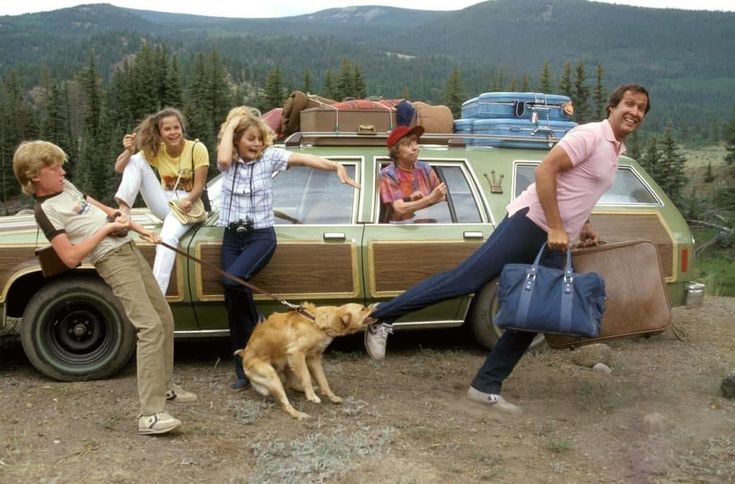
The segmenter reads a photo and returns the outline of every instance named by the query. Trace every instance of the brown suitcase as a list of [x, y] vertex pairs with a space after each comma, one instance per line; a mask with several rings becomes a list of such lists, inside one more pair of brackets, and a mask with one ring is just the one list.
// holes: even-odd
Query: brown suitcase
[[656, 245], [650, 241], [629, 241], [576, 250], [572, 253], [575, 273], [596, 272], [603, 277], [607, 293], [606, 308], [603, 318], [600, 335], [596, 338], [586, 338], [557, 335], [546, 335], [546, 340], [551, 347], [557, 349], [579, 346], [621, 337], [660, 333], [669, 328], [672, 318], [670, 304]]
[[416, 124], [423, 126], [425, 129], [425, 133], [453, 133], [454, 119], [451, 111], [446, 105], [439, 105], [433, 106], [420, 101], [413, 102], [417, 115]]
[[396, 125], [396, 114], [395, 109], [376, 102], [374, 107], [369, 109], [361, 108], [340, 108], [335, 105], [330, 105], [302, 110], [300, 114], [300, 127], [302, 132], [336, 132], [357, 133], [366, 135], [386, 133], [393, 129]]

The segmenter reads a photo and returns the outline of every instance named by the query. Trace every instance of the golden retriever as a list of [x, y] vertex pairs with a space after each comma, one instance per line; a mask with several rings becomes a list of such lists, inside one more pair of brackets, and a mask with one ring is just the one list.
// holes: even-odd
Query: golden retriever
[[333, 393], [329, 386], [322, 367], [322, 354], [335, 337], [354, 333], [365, 329], [372, 321], [369, 317], [374, 308], [352, 303], [339, 306], [327, 306], [319, 307], [305, 302], [303, 306], [307, 313], [315, 317], [314, 321], [299, 312], [273, 313], [264, 321], [256, 326], [244, 350], [239, 354], [243, 359], [244, 370], [256, 391], [265, 396], [272, 395], [287, 413], [297, 419], [309, 418], [307, 414], [296, 410], [287, 399], [283, 383], [287, 383], [291, 388], [303, 392], [308, 400], [317, 403], [322, 402], [313, 389], [312, 375], [318, 385], [321, 393], [327, 397], [334, 403], [341, 403], [343, 399]]

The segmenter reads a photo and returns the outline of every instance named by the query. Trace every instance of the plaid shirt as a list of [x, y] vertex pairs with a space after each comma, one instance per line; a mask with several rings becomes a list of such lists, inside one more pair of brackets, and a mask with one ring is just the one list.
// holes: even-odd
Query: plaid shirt
[[261, 229], [271, 227], [275, 224], [273, 209], [272, 177], [274, 173], [286, 170], [290, 152], [283, 149], [268, 147], [259, 159], [246, 163], [241, 158], [231, 165], [228, 170], [224, 171], [220, 201], [220, 215], [217, 225], [227, 227], [230, 222], [252, 219], [254, 229]]
[[[413, 170], [409, 171], [397, 167], [395, 163], [392, 163], [380, 171], [380, 194], [382, 203], [391, 205], [396, 200], [408, 198], [413, 193], [417, 191], [427, 197], [440, 183], [440, 182], [435, 172], [428, 163], [421, 161], [417, 161], [414, 166]], [[406, 214], [402, 216], [393, 213], [391, 219], [395, 221], [400, 221], [412, 218], [415, 214]]]

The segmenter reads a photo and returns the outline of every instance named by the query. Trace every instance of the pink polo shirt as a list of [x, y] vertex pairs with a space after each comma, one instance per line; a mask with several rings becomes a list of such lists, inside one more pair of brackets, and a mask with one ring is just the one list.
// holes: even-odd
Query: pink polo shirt
[[[564, 136], [558, 145], [567, 153], [574, 167], [559, 174], [557, 180], [557, 201], [563, 225], [571, 241], [576, 239], [581, 229], [600, 197], [612, 186], [616, 172], [618, 157], [625, 152], [625, 145], [615, 139], [611, 126], [607, 120], [599, 122], [589, 123], [577, 126]], [[548, 232], [548, 226], [544, 212], [539, 201], [535, 181], [506, 207], [509, 217], [522, 208], [529, 207], [528, 218]]]

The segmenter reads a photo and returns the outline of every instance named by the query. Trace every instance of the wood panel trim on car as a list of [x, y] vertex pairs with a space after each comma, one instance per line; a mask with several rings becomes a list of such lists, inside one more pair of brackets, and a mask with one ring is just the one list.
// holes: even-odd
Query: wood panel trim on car
[[637, 240], [650, 240], [656, 245], [658, 252], [663, 274], [667, 283], [676, 281], [678, 277], [678, 262], [679, 244], [674, 241], [673, 234], [659, 211], [642, 211], [633, 213], [629, 211], [606, 211], [593, 213], [590, 218], [593, 229], [597, 232], [600, 240], [610, 243]]
[[[177, 254], [174, 265], [172, 269], [170, 281], [166, 296], [168, 302], [180, 302], [184, 300], [184, 278], [185, 270], [184, 266], [185, 262], [183, 257]], [[155, 257], [156, 246], [149, 244], [142, 244], [136, 241], [136, 245], [152, 269]], [[161, 250], [171, 250], [164, 247]]]
[[[319, 241], [311, 242], [279, 242], [273, 257], [263, 270], [251, 281], [254, 285], [279, 297], [310, 300], [340, 298], [355, 298], [359, 296], [359, 248], [353, 243], [326, 243]], [[196, 263], [194, 273], [197, 299], [203, 301], [220, 301], [224, 299], [220, 274]], [[221, 242], [198, 242], [195, 248], [195, 255], [210, 264], [220, 267], [221, 259]], [[255, 294], [255, 299], [269, 299], [268, 296]]]
[[412, 285], [432, 275], [454, 268], [482, 245], [482, 242], [472, 243], [457, 241], [438, 240], [426, 241], [387, 241], [375, 240], [368, 243], [367, 259], [369, 276], [369, 297], [375, 298], [384, 297], [391, 297], [399, 294]]

